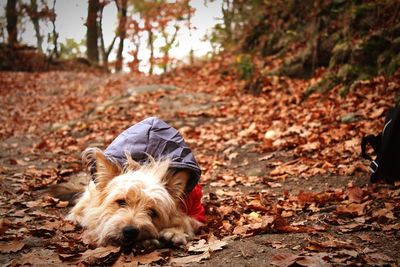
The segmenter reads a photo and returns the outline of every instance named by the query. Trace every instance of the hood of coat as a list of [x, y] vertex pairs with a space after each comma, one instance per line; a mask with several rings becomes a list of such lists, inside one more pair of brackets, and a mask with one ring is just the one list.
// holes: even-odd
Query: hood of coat
[[149, 155], [156, 159], [170, 159], [172, 168], [188, 169], [192, 174], [185, 191], [189, 193], [199, 181], [201, 174], [201, 170], [196, 161], [192, 152], [185, 142], [182, 136], [177, 130], [160, 119], [154, 117], [150, 117], [132, 126], [121, 133], [105, 150], [105, 155], [116, 160], [122, 165], [126, 162], [125, 152], [130, 153], [133, 159], [141, 163], [145, 162]]

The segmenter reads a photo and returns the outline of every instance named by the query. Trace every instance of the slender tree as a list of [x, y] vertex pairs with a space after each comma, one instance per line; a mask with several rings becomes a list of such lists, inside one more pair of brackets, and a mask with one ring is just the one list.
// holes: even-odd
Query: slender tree
[[104, 67], [108, 68], [108, 59], [111, 52], [114, 46], [116, 39], [118, 37], [116, 33], [110, 45], [106, 48], [105, 44], [104, 39], [102, 28], [103, 14], [104, 7], [110, 2], [106, 1], [103, 1], [100, 6], [99, 17], [99, 29], [100, 45], [100, 49], [101, 53], [102, 63]]
[[164, 72], [167, 72], [171, 60], [170, 55], [170, 51], [176, 44], [177, 39], [177, 35], [182, 25], [186, 24], [190, 31], [190, 16], [193, 11], [189, 4], [188, 0], [178, 0], [173, 3], [167, 2], [168, 1], [163, 2], [157, 19], [158, 29], [165, 44], [160, 48], [160, 52], [163, 54], [161, 58], [161, 66]]
[[50, 20], [52, 24], [52, 34], [51, 38], [53, 43], [53, 50], [51, 56], [56, 56], [54, 57], [58, 58], [60, 57], [60, 53], [58, 47], [58, 39], [59, 35], [57, 31], [56, 30], [56, 23], [55, 25], [56, 17], [55, 8], [56, 4], [56, 0], [53, 0], [52, 11], [52, 15], [50, 18]]
[[86, 35], [87, 57], [90, 62], [97, 64], [99, 63], [99, 56], [98, 39], [99, 33], [97, 20], [100, 7], [100, 5], [99, 0], [88, 0], [88, 13], [86, 23], [87, 31]]
[[17, 0], [7, 0], [6, 11], [7, 28], [8, 36], [8, 44], [12, 45], [13, 46], [18, 42], [17, 40], [18, 32], [17, 25], [18, 15], [16, 6], [17, 4]]
[[178, 24], [174, 25], [174, 31], [172, 35], [168, 34], [167, 30], [165, 27], [161, 27], [161, 34], [164, 39], [165, 43], [166, 44], [162, 47], [161, 48], [161, 52], [163, 52], [162, 63], [162, 65], [161, 63], [164, 72], [166, 72], [168, 69], [168, 65], [170, 61], [169, 53], [174, 44], [176, 40], [177, 34], [179, 30], [179, 26], [177, 25]]
[[[134, 6], [133, 10], [136, 16], [132, 15], [130, 21], [134, 21], [138, 14], [140, 16], [142, 23], [140, 28], [140, 32], [145, 34], [147, 41], [147, 46], [150, 53], [148, 61], [149, 67], [149, 74], [153, 74], [156, 63], [165, 71], [167, 71], [170, 61], [170, 50], [176, 45], [177, 35], [180, 28], [190, 20], [189, 15], [193, 10], [190, 6], [188, 0], [178, 0], [173, 2], [165, 0], [130, 0], [130, 3]], [[155, 47], [155, 41], [159, 38], [165, 44], [160, 47]], [[133, 39], [140, 35], [139, 30], [130, 35], [130, 39]], [[161, 53], [161, 58], [156, 58], [157, 50], [158, 48]]]
[[191, 43], [190, 50], [189, 54], [190, 64], [193, 64], [194, 62], [194, 52], [192, 44], [192, 25], [191, 21], [193, 10], [191, 6], [190, 5], [190, 0], [186, 0], [184, 1], [187, 9], [188, 14], [187, 19], [189, 34], [189, 38]]
[[127, 28], [127, 35], [133, 47], [128, 53], [133, 57], [131, 61], [127, 63], [129, 68], [131, 72], [136, 73], [140, 73], [139, 69], [140, 61], [139, 57], [138, 57], [141, 44], [141, 37], [140, 33], [141, 29], [138, 20], [130, 19]]
[[43, 45], [43, 36], [40, 31], [40, 22], [39, 24], [40, 15], [38, 9], [38, 7], [37, 0], [32, 0], [30, 1], [30, 5], [28, 8], [28, 14], [33, 24], [37, 42], [37, 50], [38, 48], [39, 52], [43, 52], [42, 43]]
[[119, 16], [119, 22], [118, 31], [119, 43], [117, 53], [116, 71], [121, 71], [122, 69], [123, 61], [123, 57], [124, 41], [126, 37], [127, 16], [127, 0], [117, 0], [117, 4]]
[[151, 28], [150, 23], [147, 23], [146, 30], [148, 34], [148, 46], [150, 50], [149, 65], [149, 73], [150, 75], [153, 74], [155, 62], [154, 51], [154, 35], [152, 27]]

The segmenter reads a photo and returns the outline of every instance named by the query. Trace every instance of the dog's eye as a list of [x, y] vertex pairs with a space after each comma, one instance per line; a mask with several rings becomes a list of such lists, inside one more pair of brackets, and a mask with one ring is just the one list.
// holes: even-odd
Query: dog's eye
[[121, 207], [123, 207], [127, 205], [126, 201], [124, 200], [126, 199], [119, 199], [115, 201], [117, 202], [116, 203]]
[[154, 219], [154, 218], [158, 218], [159, 217], [158, 212], [154, 209], [150, 209], [149, 212], [150, 217]]

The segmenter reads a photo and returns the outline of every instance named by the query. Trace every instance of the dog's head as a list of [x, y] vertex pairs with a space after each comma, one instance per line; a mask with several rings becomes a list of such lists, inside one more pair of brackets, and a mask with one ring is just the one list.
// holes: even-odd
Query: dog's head
[[88, 207], [83, 211], [81, 224], [86, 229], [88, 237], [96, 243], [101, 244], [113, 243], [127, 245], [145, 240], [157, 239], [159, 231], [168, 225], [172, 217], [177, 215], [179, 206], [182, 200], [189, 175], [186, 171], [170, 169], [168, 160], [160, 161], [150, 160], [147, 164], [140, 165], [128, 155], [125, 166], [121, 166], [107, 158], [100, 149], [86, 149], [83, 155], [84, 160], [96, 165], [95, 180], [89, 186]]

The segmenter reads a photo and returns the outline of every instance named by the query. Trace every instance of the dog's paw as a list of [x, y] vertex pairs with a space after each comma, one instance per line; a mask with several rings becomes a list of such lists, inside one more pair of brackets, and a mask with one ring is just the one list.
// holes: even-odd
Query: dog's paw
[[150, 250], [156, 249], [156, 248], [160, 247], [160, 242], [156, 239], [146, 239], [148, 240], [143, 240], [140, 245], [143, 249]]
[[165, 229], [160, 232], [160, 236], [161, 240], [165, 241], [174, 245], [175, 246], [186, 245], [190, 239], [191, 237], [190, 235], [186, 233], [179, 229], [175, 228], [168, 228], [166, 229]]

